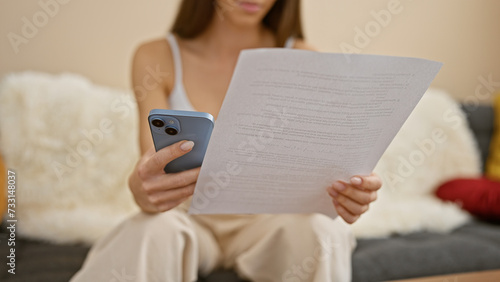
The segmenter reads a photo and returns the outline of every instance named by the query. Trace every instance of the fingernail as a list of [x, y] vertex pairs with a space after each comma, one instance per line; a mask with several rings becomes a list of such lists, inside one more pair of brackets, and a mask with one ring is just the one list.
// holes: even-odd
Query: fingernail
[[342, 191], [346, 189], [346, 187], [343, 183], [339, 182], [335, 182], [334, 184], [333, 182], [333, 188], [338, 191]]
[[352, 177], [350, 180], [353, 185], [361, 185], [362, 183], [362, 179], [359, 177], [355, 176], [356, 177]]
[[185, 151], [188, 151], [192, 149], [194, 145], [194, 142], [192, 141], [189, 141], [182, 143], [180, 146], [181, 149]]

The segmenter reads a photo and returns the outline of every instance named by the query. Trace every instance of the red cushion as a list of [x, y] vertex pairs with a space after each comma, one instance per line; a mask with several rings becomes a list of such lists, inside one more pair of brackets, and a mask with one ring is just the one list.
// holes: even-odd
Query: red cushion
[[437, 189], [436, 194], [440, 199], [456, 202], [461, 205], [463, 209], [478, 217], [493, 220], [500, 220], [500, 182], [495, 181], [484, 178], [480, 178], [476, 179], [457, 179], [449, 181], [443, 184]]

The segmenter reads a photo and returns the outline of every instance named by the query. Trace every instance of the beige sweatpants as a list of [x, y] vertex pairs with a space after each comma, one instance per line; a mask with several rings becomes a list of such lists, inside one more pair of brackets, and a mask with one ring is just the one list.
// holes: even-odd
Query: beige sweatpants
[[72, 278], [72, 282], [89, 281], [117, 282], [134, 281], [154, 282], [159, 281], [175, 282], [188, 281], [196, 281], [198, 273], [206, 274], [218, 267], [233, 268], [244, 279], [260, 282], [271, 281], [293, 282], [306, 281], [351, 281], [351, 253], [355, 246], [355, 240], [346, 223], [339, 218], [334, 220], [321, 214], [237, 215], [188, 215], [183, 208], [177, 208], [164, 213], [152, 215], [141, 213], [125, 221], [92, 247], [81, 270]]

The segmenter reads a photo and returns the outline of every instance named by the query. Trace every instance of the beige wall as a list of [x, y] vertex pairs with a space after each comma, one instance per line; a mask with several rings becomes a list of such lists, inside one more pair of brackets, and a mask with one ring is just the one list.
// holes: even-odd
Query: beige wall
[[[473, 97], [481, 77], [500, 83], [500, 1], [496, 0], [381, 0], [351, 1], [329, 0], [303, 0], [305, 32], [309, 42], [324, 51], [340, 52], [342, 48], [349, 45], [364, 53], [419, 57], [442, 61], [445, 65], [432, 85], [445, 89], [461, 100]], [[37, 1], [1, 0], [0, 8], [0, 76], [12, 71], [39, 70], [55, 73], [67, 71], [83, 74], [96, 83], [122, 88], [129, 87], [129, 72], [131, 56], [136, 45], [143, 40], [163, 36], [174, 17], [178, 0], [125, 1], [121, 0], [87, 1], [81, 0], [42, 0]], [[30, 39], [23, 36], [24, 17], [33, 24], [35, 17], [39, 26], [36, 31], [31, 30]], [[377, 23], [373, 14], [386, 10], [391, 16], [384, 25]], [[19, 43], [17, 54], [9, 39], [9, 35], [17, 34], [24, 37], [24, 43]], [[354, 40], [364, 37], [355, 31], [356, 27], [360, 29], [371, 28], [364, 42]], [[39, 3], [59, 3], [50, 7], [54, 12], [49, 16]], [[483, 101], [488, 101], [490, 95], [485, 95]], [[494, 86], [495, 90], [500, 90], [500, 86]], [[482, 94], [486, 88], [481, 88]]]

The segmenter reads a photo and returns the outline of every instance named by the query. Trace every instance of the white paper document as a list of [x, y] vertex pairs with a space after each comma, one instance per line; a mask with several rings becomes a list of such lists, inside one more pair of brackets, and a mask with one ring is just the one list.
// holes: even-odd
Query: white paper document
[[284, 49], [254, 49], [241, 52], [227, 93], [215, 125], [190, 206], [190, 213], [201, 214], [308, 213], [321, 213], [333, 217], [337, 215], [326, 189], [336, 180], [348, 181], [351, 176], [370, 174], [384, 152], [441, 68], [442, 64], [424, 59], [371, 55], [348, 55]]

